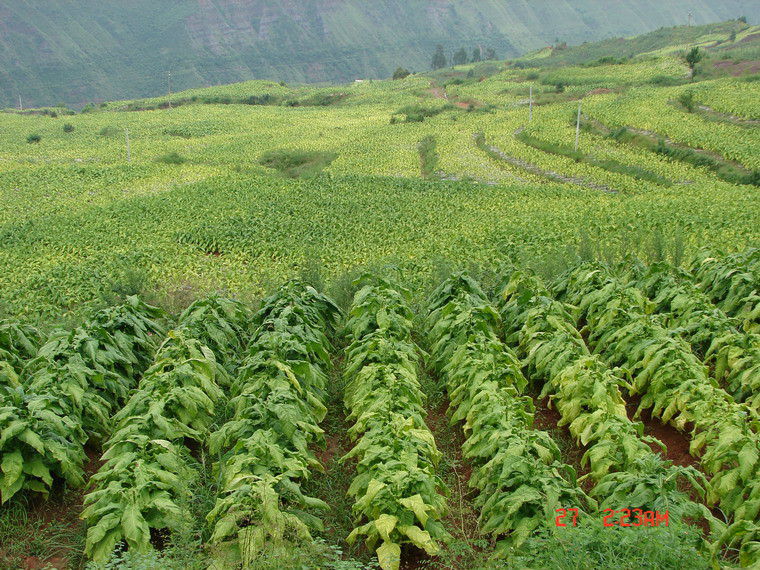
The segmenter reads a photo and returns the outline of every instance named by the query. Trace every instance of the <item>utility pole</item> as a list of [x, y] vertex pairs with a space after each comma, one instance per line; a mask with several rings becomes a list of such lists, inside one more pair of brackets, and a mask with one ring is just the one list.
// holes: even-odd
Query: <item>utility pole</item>
[[579, 101], [577, 120], [576, 130], [575, 151], [577, 151], [579, 146], [580, 123], [581, 115], [581, 101]]
[[693, 15], [690, 11], [688, 14], [688, 27], [691, 27], [691, 24]]
[[171, 77], [171, 71], [167, 72], [168, 90], [168, 106], [170, 110], [172, 108], [171, 101], [172, 94]]
[[126, 146], [127, 158], [128, 163], [131, 163], [130, 140], [129, 142], [129, 130], [125, 129], [126, 142]]
[[23, 108], [22, 101], [20, 93], [19, 92], [18, 98], [19, 96], [19, 107], [20, 111], [23, 111]]
[[533, 99], [532, 95], [533, 89], [533, 85], [531, 85], [530, 88], [529, 109], [529, 121], [532, 122], [533, 112], [532, 107], [533, 109]]

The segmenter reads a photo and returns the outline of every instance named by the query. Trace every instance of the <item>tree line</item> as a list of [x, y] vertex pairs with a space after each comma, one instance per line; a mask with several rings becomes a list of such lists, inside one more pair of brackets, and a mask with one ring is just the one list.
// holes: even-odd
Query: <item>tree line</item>
[[[451, 65], [461, 65], [469, 63], [476, 63], [482, 61], [488, 61], [497, 59], [496, 51], [492, 48], [483, 49], [477, 45], [472, 51], [471, 57], [463, 46], [451, 56]], [[432, 66], [434, 70], [440, 69], [448, 66], [449, 62], [444, 51], [443, 46], [439, 44], [436, 49], [432, 59]]]

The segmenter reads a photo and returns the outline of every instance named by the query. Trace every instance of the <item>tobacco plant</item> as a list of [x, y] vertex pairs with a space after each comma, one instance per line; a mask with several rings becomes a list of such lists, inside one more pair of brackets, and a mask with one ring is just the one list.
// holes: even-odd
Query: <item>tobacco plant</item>
[[535, 410], [530, 396], [521, 395], [527, 384], [515, 354], [497, 337], [501, 319], [478, 285], [467, 274], [455, 274], [440, 285], [428, 300], [428, 338], [431, 349], [430, 362], [445, 381], [451, 402], [449, 412], [451, 425], [462, 422], [466, 438], [462, 455], [472, 463], [474, 469], [469, 485], [480, 491], [474, 503], [480, 510], [479, 524], [481, 532], [500, 538], [495, 554], [506, 554], [523, 544], [538, 528], [549, 528], [557, 508], [577, 507], [587, 511], [595, 505], [578, 486], [574, 469], [561, 461], [559, 448], [546, 432], [532, 429]]
[[380, 278], [364, 276], [355, 282], [360, 288], [355, 295], [346, 327], [351, 343], [347, 350], [344, 402], [354, 423], [348, 434], [357, 444], [341, 461], [356, 460], [356, 474], [348, 493], [355, 498], [354, 510], [357, 525], [348, 538], [349, 544], [363, 536], [368, 547], [376, 552], [380, 566], [385, 570], [397, 570], [400, 565], [402, 544], [411, 544], [434, 556], [440, 551], [439, 542], [450, 538], [439, 520], [446, 514], [445, 483], [435, 474], [440, 455], [432, 434], [425, 424], [424, 397], [417, 374], [419, 349], [411, 339], [412, 317], [407, 292]]

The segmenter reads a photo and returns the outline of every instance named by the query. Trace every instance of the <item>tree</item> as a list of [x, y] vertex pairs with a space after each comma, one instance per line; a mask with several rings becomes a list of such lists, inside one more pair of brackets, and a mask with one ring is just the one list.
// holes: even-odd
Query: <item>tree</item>
[[432, 66], [434, 70], [440, 69], [448, 66], [446, 55], [445, 57], [443, 45], [437, 45], [435, 53], [432, 60]]
[[409, 76], [410, 72], [406, 69], [400, 66], [394, 71], [393, 76], [393, 80], [398, 80], [403, 79]]
[[694, 77], [695, 69], [696, 64], [703, 60], [704, 54], [700, 51], [699, 47], [695, 46], [687, 53], [685, 59], [690, 68], [691, 72], [692, 78]]
[[472, 63], [476, 63], [481, 61], [482, 60], [481, 55], [481, 51], [480, 47], [476, 47], [473, 51], [472, 59]]
[[695, 106], [694, 93], [691, 91], [684, 91], [678, 98], [678, 100], [685, 109], [691, 114], [694, 110]]
[[742, 23], [747, 24], [747, 20], [746, 16], [742, 16], [738, 18], [738, 21]]
[[487, 48], [486, 52], [485, 53], [484, 59], [490, 61], [496, 60], [497, 58], [495, 50], [492, 48]]
[[466, 50], [462, 46], [454, 55], [452, 61], [454, 65], [462, 65], [468, 63], [468, 58]]

